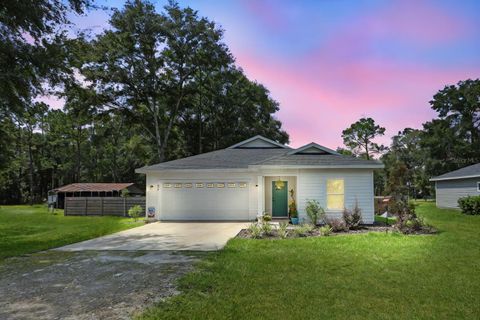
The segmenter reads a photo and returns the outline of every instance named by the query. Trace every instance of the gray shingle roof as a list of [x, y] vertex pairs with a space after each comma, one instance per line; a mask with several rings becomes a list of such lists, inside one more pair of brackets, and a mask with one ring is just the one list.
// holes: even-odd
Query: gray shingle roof
[[365, 160], [343, 155], [317, 154], [303, 155], [305, 154], [297, 154], [287, 155], [292, 149], [227, 149], [220, 150], [171, 161], [161, 163], [137, 169], [137, 172], [142, 173], [149, 171], [174, 170], [183, 169], [246, 169], [250, 166], [254, 165], [267, 166], [295, 166], [346, 167], [373, 167], [380, 168], [384, 166], [381, 162], [372, 160]]
[[469, 166], [453, 171], [444, 174], [436, 177], [431, 178], [430, 181], [446, 180], [450, 180], [463, 178], [472, 177], [480, 177], [480, 163], [478, 163], [473, 165]]
[[366, 160], [344, 155], [322, 154], [317, 155], [317, 154], [295, 154], [291, 155], [283, 155], [278, 157], [272, 158], [261, 163], [261, 165], [265, 165], [282, 166], [286, 165], [303, 166], [353, 166], [357, 165], [362, 166], [373, 166], [378, 165], [379, 167], [384, 165], [380, 162], [375, 160]]
[[175, 160], [161, 163], [141, 168], [139, 171], [149, 171], [179, 169], [213, 169], [248, 168], [248, 166], [288, 152], [291, 149], [282, 149], [224, 149]]

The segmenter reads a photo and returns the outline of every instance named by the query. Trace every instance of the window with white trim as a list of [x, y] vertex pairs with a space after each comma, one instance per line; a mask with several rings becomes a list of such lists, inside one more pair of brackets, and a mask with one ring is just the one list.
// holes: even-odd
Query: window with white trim
[[327, 210], [343, 210], [345, 206], [344, 201], [344, 179], [327, 179]]

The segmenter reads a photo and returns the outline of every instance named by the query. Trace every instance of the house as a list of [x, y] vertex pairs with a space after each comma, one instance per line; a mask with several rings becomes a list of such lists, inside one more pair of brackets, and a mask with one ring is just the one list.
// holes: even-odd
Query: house
[[133, 183], [73, 183], [49, 191], [48, 196], [48, 203], [53, 205], [57, 208], [63, 209], [65, 204], [65, 197], [119, 197], [128, 191], [129, 196], [144, 196], [144, 191], [142, 190]]
[[288, 202], [296, 200], [300, 221], [306, 218], [305, 207], [309, 199], [317, 200], [330, 217], [340, 217], [344, 207], [350, 208], [357, 202], [362, 210], [364, 224], [371, 224], [374, 220], [374, 203], [373, 170], [383, 168], [383, 163], [372, 160], [365, 160], [342, 155], [332, 150], [315, 143], [311, 143], [296, 149], [291, 148], [261, 136], [256, 136], [224, 149], [185, 158], [144, 167], [135, 171], [146, 175], [146, 204], [150, 215], [162, 220], [252, 220], [266, 212], [278, 218], [288, 218]]
[[444, 174], [430, 179], [430, 181], [435, 182], [436, 198], [436, 203], [437, 207], [446, 208], [458, 208], [458, 199], [462, 197], [480, 195], [480, 163], [479, 163], [453, 171]]

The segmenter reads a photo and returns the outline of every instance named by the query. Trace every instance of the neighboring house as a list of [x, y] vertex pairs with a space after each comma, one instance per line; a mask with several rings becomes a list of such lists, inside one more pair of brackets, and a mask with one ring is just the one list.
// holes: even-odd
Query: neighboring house
[[309, 199], [317, 200], [330, 216], [340, 217], [344, 207], [350, 208], [357, 202], [361, 209], [364, 223], [371, 224], [374, 220], [374, 200], [373, 173], [374, 169], [383, 168], [383, 164], [373, 160], [365, 160], [343, 155], [313, 142], [296, 150], [258, 135], [224, 149], [141, 168], [135, 172], [146, 174], [146, 200], [149, 213], [161, 220], [252, 220], [266, 212], [278, 218], [288, 217], [288, 205], [291, 200], [291, 190], [296, 201], [300, 219], [306, 218], [305, 207]]
[[126, 189], [128, 192], [129, 196], [144, 196], [144, 191], [139, 188], [133, 183], [73, 183], [49, 191], [48, 200], [48, 204], [55, 204], [55, 207], [63, 209], [65, 204], [65, 197], [120, 197]]
[[458, 199], [462, 197], [480, 195], [480, 163], [476, 164], [453, 171], [447, 173], [430, 179], [430, 181], [435, 182], [436, 196], [436, 203], [437, 207], [450, 208], [458, 208]]

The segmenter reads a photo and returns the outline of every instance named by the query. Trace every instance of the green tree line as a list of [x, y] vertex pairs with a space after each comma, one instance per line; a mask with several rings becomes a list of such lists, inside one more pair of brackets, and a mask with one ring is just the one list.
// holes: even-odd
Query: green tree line
[[[134, 169], [144, 165], [219, 149], [257, 134], [263, 135], [282, 143], [288, 143], [288, 136], [275, 116], [280, 107], [263, 85], [247, 78], [223, 41], [223, 30], [213, 22], [201, 16], [191, 8], [180, 8], [176, 2], [170, 2], [160, 13], [147, 1], [128, 1], [122, 9], [113, 11], [107, 29], [99, 34], [80, 33], [73, 37], [65, 31], [69, 11], [82, 13], [92, 5], [87, 1], [60, 2], [53, 0], [44, 0], [33, 3], [17, 2], [17, 8], [11, 3], [4, 3], [0, 14], [2, 43], [1, 52], [1, 68], [4, 73], [0, 95], [0, 132], [2, 136], [0, 159], [0, 203], [38, 202], [45, 198], [49, 189], [73, 182], [144, 182], [142, 178], [134, 173]], [[64, 108], [55, 110], [36, 99], [44, 94], [53, 94], [65, 100]], [[20, 12], [17, 22], [11, 18], [16, 12]], [[20, 66], [3, 57], [23, 62]]]

